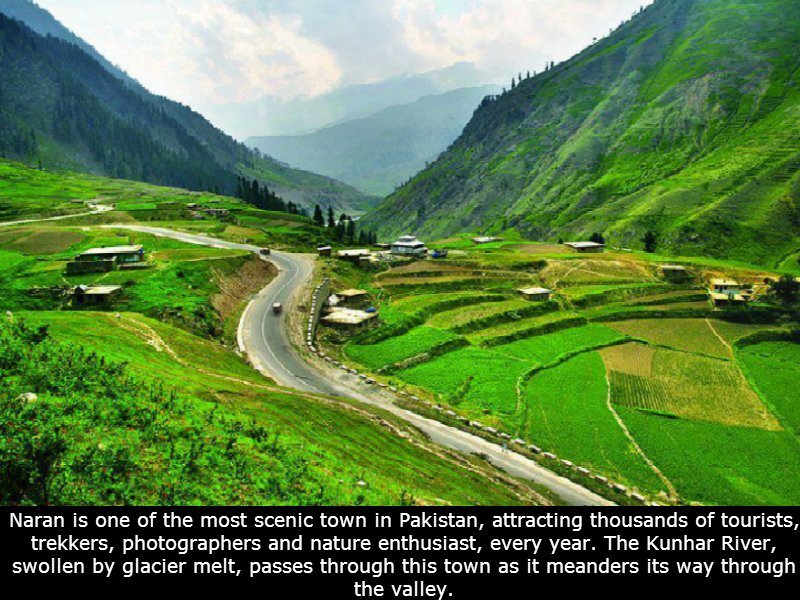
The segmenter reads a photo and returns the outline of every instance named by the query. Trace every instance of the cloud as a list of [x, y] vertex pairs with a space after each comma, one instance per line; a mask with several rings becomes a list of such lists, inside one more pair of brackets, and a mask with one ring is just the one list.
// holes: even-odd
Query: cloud
[[317, 95], [347, 84], [377, 81], [402, 74], [433, 70], [466, 60], [489, 73], [493, 81], [507, 81], [516, 71], [541, 68], [545, 61], [566, 59], [635, 11], [644, 0], [114, 0], [38, 0], [40, 4], [109, 58], [154, 91], [195, 106], [252, 101], [265, 96], [293, 97]]

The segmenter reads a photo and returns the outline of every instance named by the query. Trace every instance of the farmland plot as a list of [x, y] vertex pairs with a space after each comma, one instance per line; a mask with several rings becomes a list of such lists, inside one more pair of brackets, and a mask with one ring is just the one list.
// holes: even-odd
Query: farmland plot
[[538, 316], [526, 318], [497, 325], [468, 334], [466, 337], [474, 344], [486, 343], [495, 338], [511, 335], [528, 330], [533, 330], [540, 327], [547, 326], [563, 321], [574, 319], [579, 316], [577, 313], [562, 311], [555, 311]]
[[650, 414], [631, 408], [620, 407], [618, 411], [640, 446], [676, 487], [681, 497], [688, 501], [710, 504], [733, 505], [800, 505], [800, 447], [792, 435], [784, 431], [766, 431], [762, 429], [726, 426], [713, 423], [666, 418]]
[[750, 346], [737, 350], [737, 357], [742, 364], [744, 369], [766, 401], [774, 408], [786, 426], [792, 430], [795, 435], [800, 435], [800, 389], [798, 385], [798, 374], [800, 374], [800, 345], [786, 341], [766, 342]]
[[[612, 387], [612, 401], [618, 405], [667, 413], [676, 417], [713, 422], [726, 425], [751, 427], [774, 431], [780, 429], [780, 425], [749, 386], [744, 377], [734, 363], [692, 354], [657, 348], [648, 359], [643, 360], [637, 343], [603, 351]], [[638, 365], [639, 370], [635, 373], [633, 368], [619, 370], [619, 364]]]
[[678, 349], [724, 358], [731, 358], [731, 351], [714, 332], [705, 319], [637, 319], [633, 320], [608, 323], [609, 327], [629, 336], [644, 339], [652, 343]]
[[402, 335], [390, 338], [372, 345], [350, 345], [346, 347], [346, 354], [352, 359], [371, 368], [380, 368], [424, 353], [438, 345], [451, 340], [457, 339], [457, 336], [445, 330], [428, 327], [418, 327]]
[[507, 418], [513, 417], [517, 403], [516, 385], [518, 378], [532, 367], [530, 363], [520, 360], [502, 356], [481, 349], [465, 348], [438, 357], [433, 360], [399, 372], [397, 375], [406, 382], [434, 391], [450, 402], [461, 406], [467, 413], [478, 414], [483, 410], [487, 410], [496, 415]]
[[614, 478], [653, 492], [663, 490], [663, 484], [632, 446], [607, 406], [607, 387], [603, 362], [597, 353], [586, 353], [553, 368], [538, 372], [528, 384], [525, 393], [525, 411], [520, 415], [526, 439], [578, 464], [593, 468]]
[[536, 336], [520, 340], [507, 344], [492, 347], [492, 351], [517, 358], [531, 361], [544, 365], [550, 364], [562, 356], [583, 350], [602, 346], [623, 340], [624, 336], [609, 328], [602, 325], [591, 324], [586, 326], [562, 330], [554, 333]]
[[478, 319], [509, 313], [522, 309], [526, 309], [530, 307], [531, 303], [525, 300], [517, 299], [500, 302], [496, 302], [463, 307], [439, 313], [429, 320], [428, 324], [433, 327], [450, 328], [457, 327]]

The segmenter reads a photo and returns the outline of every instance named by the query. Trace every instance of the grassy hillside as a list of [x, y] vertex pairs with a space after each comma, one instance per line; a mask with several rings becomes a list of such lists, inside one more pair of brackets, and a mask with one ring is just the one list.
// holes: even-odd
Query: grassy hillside
[[[234, 199], [93, 176], [39, 171], [0, 160], [0, 208], [5, 225], [0, 232], [0, 504], [291, 505], [324, 504], [510, 504], [551, 502], [537, 490], [501, 475], [477, 457], [456, 456], [430, 444], [421, 434], [387, 414], [373, 413], [345, 401], [303, 395], [281, 388], [254, 370], [231, 348], [236, 326], [247, 300], [275, 274], [268, 264], [245, 252], [194, 246], [145, 234], [101, 227], [110, 223], [146, 223], [294, 250], [307, 250], [325, 235], [304, 217], [260, 211]], [[141, 243], [147, 250], [147, 269], [74, 276], [64, 273], [67, 260], [89, 247]], [[104, 310], [71, 307], [65, 292], [76, 284], [121, 284], [122, 298]], [[87, 211], [83, 201], [92, 199], [117, 206], [113, 212], [42, 222], [9, 225], [9, 218], [33, 218]], [[192, 219], [185, 205], [195, 201], [230, 208], [233, 220]]]
[[64, 29], [55, 27], [49, 14], [32, 5], [21, 11], [18, 3], [14, 3], [12, 14], [32, 22], [33, 27], [56, 35], [41, 36], [20, 22], [9, 18], [0, 10], [0, 69], [4, 73], [0, 88], [0, 157], [17, 159], [33, 165], [73, 169], [97, 174], [189, 188], [234, 193], [237, 173], [259, 179], [288, 200], [308, 207], [317, 202], [348, 210], [364, 210], [374, 200], [350, 187], [329, 178], [293, 169], [277, 161], [254, 152], [213, 126], [203, 117], [185, 106], [152, 94], [104, 61], [99, 62], [95, 51], [88, 55], [86, 46], [75, 45], [75, 38]]
[[612, 244], [641, 249], [644, 232], [657, 232], [659, 251], [730, 258], [774, 266], [795, 266], [800, 252], [800, 176], [800, 93], [796, 84], [800, 59], [800, 5], [792, 0], [658, 0], [632, 20], [570, 60], [527, 80], [481, 108], [453, 147], [367, 218], [367, 226], [382, 227], [386, 234], [413, 231], [431, 237], [461, 231], [501, 232], [511, 230], [535, 240], [580, 239], [601, 231]]

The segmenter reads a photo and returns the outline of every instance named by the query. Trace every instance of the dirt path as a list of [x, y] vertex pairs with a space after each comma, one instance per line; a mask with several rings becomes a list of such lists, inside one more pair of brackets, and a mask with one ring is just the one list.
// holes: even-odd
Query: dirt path
[[713, 325], [710, 319], [706, 318], [705, 320], [707, 324], [712, 332], [727, 349], [732, 357], [734, 357], [734, 351], [732, 346], [721, 336]]
[[649, 457], [634, 438], [627, 426], [614, 408], [611, 397], [611, 383], [607, 370], [605, 376], [607, 387], [607, 407], [631, 444], [644, 461], [662, 481], [665, 485], [668, 491], [671, 500], [676, 501], [680, 498], [676, 489], [672, 483]]

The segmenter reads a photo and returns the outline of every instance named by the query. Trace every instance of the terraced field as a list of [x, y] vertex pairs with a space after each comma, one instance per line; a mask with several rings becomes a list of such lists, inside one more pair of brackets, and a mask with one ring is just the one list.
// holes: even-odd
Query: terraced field
[[[389, 324], [399, 316], [415, 317], [414, 329], [375, 344], [347, 345], [348, 357], [374, 369], [418, 355], [460, 333], [469, 345], [451, 349], [392, 372], [392, 382], [429, 397], [471, 419], [477, 419], [656, 499], [706, 503], [796, 503], [800, 486], [799, 404], [794, 400], [800, 357], [795, 343], [767, 342], [734, 350], [737, 341], [757, 333], [786, 329], [772, 321], [748, 323], [746, 318], [713, 310], [703, 289], [686, 284], [673, 286], [657, 277], [657, 266], [633, 256], [569, 257], [532, 251], [549, 260], [544, 270], [538, 264], [501, 282], [493, 274], [493, 266], [520, 263], [521, 248], [499, 242], [496, 248], [480, 248], [458, 257], [460, 267], [446, 268], [447, 261], [437, 261], [438, 275], [431, 281], [430, 260], [391, 270], [378, 278], [388, 301], [381, 311]], [[531, 285], [552, 285], [554, 300], [550, 306], [521, 300], [515, 291], [522, 277]], [[706, 273], [724, 274], [717, 262]], [[748, 457], [748, 448], [755, 443], [763, 445]], [[692, 270], [702, 275], [702, 266], [695, 263]], [[478, 276], [473, 265], [486, 265]], [[437, 289], [412, 284], [442, 285]], [[715, 446], [704, 454], [703, 444]]]

